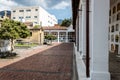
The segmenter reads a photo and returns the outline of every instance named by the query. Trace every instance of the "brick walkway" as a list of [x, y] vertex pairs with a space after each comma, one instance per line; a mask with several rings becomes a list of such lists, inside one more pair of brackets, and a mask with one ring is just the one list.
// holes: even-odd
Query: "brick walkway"
[[73, 44], [71, 43], [64, 43], [59, 45], [58, 45], [54, 47], [52, 47], [44, 51], [40, 52], [38, 52], [38, 53], [31, 56], [23, 59], [19, 61], [6, 66], [2, 68], [0, 68], [0, 80], [71, 80], [72, 76], [72, 60], [73, 56], [72, 58], [73, 52]]

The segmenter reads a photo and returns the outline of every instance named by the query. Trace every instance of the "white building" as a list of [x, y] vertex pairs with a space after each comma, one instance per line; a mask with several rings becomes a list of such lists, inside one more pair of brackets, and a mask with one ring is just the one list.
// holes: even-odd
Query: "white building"
[[74, 42], [75, 40], [75, 35], [74, 37], [75, 31], [73, 30], [73, 26], [71, 25], [68, 27], [61, 26], [57, 25], [51, 27], [47, 26], [49, 27], [43, 27], [44, 31], [44, 36], [49, 35], [47, 34], [51, 34], [55, 36], [56, 36], [57, 39], [53, 41], [56, 42]]
[[34, 25], [49, 26], [53, 26], [53, 25], [58, 23], [58, 22], [55, 16], [53, 15], [52, 15], [46, 11], [46, 10], [39, 6], [34, 6], [30, 7], [31, 6], [27, 7], [16, 7], [12, 9], [11, 15], [11, 19], [24, 22], [33, 22], [34, 24]]

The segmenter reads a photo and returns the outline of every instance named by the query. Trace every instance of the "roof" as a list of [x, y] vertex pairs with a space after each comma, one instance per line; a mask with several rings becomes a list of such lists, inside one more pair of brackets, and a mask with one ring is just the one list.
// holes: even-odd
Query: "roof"
[[25, 22], [23, 23], [27, 26], [33, 26], [33, 22]]
[[43, 30], [67, 30], [67, 27], [63, 26], [56, 25], [54, 26], [49, 26], [43, 27]]
[[71, 0], [72, 2], [72, 14], [73, 18], [72, 16], [73, 20], [73, 28], [75, 29], [76, 22], [75, 22], [77, 17], [79, 6], [79, 4], [80, 0]]

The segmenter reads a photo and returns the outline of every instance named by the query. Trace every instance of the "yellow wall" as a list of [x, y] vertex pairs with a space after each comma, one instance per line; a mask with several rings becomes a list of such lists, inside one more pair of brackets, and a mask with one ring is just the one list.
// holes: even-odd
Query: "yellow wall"
[[43, 44], [44, 40], [44, 32], [40, 29], [31, 29], [30, 31], [32, 32], [32, 36], [24, 40], [25, 41], [34, 43], [39, 44]]

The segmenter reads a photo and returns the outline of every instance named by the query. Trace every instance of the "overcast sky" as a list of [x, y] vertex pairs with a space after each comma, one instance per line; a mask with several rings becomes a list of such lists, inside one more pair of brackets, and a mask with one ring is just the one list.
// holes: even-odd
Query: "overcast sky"
[[71, 16], [71, 0], [0, 0], [0, 11], [3, 10], [9, 10], [13, 7], [24, 6], [40, 6], [47, 10], [48, 12], [56, 16], [58, 20], [59, 19], [70, 18]]

